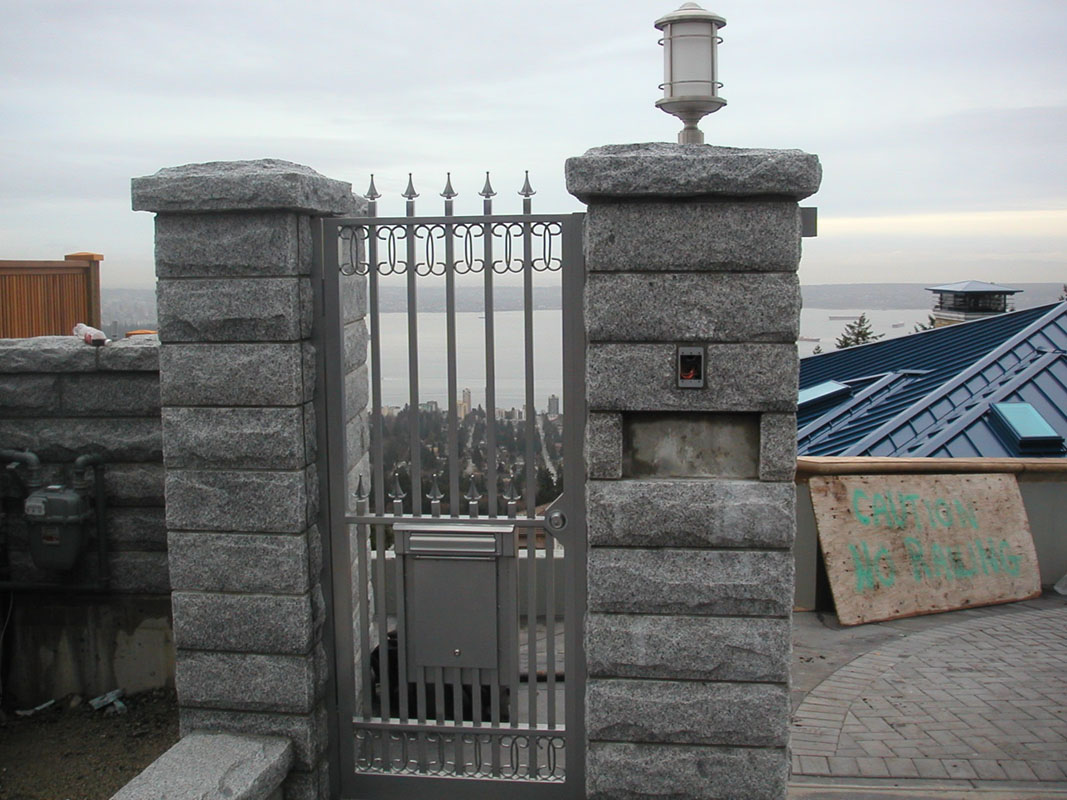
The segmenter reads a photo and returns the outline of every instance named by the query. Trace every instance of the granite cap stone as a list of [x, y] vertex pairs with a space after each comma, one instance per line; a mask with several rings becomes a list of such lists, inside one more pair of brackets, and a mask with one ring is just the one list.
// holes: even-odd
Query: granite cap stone
[[581, 156], [567, 159], [565, 168], [567, 190], [585, 203], [594, 198], [676, 198], [710, 196], [748, 197], [753, 196], [779, 196], [799, 200], [814, 194], [819, 188], [822, 172], [818, 156], [794, 149], [754, 149], [666, 143], [643, 143], [604, 146], [591, 149]]
[[275, 737], [194, 732], [186, 736], [162, 755], [145, 770], [113, 796], [113, 800], [151, 800], [187, 798], [201, 800], [260, 800], [271, 795], [288, 773], [293, 761], [293, 745], [285, 738]]
[[351, 190], [350, 183], [327, 178], [309, 167], [278, 159], [261, 159], [252, 161], [209, 162], [164, 168], [151, 175], [132, 179], [132, 206], [135, 211], [190, 213], [229, 211], [284, 210], [309, 213], [332, 214], [356, 213], [359, 205]]

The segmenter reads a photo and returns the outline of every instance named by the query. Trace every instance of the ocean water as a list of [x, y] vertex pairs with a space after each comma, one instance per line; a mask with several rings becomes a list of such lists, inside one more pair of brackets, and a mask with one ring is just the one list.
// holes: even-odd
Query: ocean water
[[[496, 407], [505, 409], [520, 408], [525, 404], [524, 316], [522, 311], [504, 311], [493, 314], [495, 364]], [[550, 393], [563, 399], [561, 310], [534, 310], [533, 341], [534, 403], [537, 410], [546, 410]], [[434, 400], [443, 406], [447, 403], [446, 313], [424, 313], [419, 315], [417, 339], [419, 366], [419, 402]], [[382, 399], [383, 406], [402, 406], [409, 402], [407, 315], [403, 312], [381, 313]], [[456, 313], [457, 389], [470, 388], [473, 406], [484, 405], [486, 368], [485, 319], [479, 312]]]
[[[494, 314], [495, 342], [496, 404], [498, 408], [521, 408], [525, 402], [524, 324], [522, 311], [505, 311]], [[537, 410], [545, 410], [550, 393], [563, 399], [561, 310], [534, 310], [534, 402]], [[424, 313], [419, 316], [418, 336], [419, 374], [419, 402], [434, 400], [443, 405], [447, 402], [446, 315], [442, 313]], [[382, 401], [385, 406], [403, 406], [409, 399], [407, 319], [405, 313], [382, 313], [381, 318], [382, 334], [381, 349], [383, 368]], [[456, 313], [458, 389], [470, 388], [474, 406], [485, 403], [484, 392], [486, 368], [485, 349], [485, 319], [481, 313]], [[804, 309], [801, 313], [801, 336], [820, 340], [798, 342], [800, 357], [810, 355], [818, 343], [825, 352], [834, 349], [834, 341], [851, 320], [830, 317], [858, 317], [865, 309]], [[916, 323], [926, 323], [930, 311], [923, 309], [866, 310], [874, 332], [892, 338], [911, 333]]]
[[[828, 352], [835, 349], [834, 342], [852, 320], [839, 317], [857, 317], [865, 312], [874, 334], [883, 334], [885, 340], [912, 333], [915, 325], [919, 323], [926, 324], [931, 311], [927, 309], [891, 309], [885, 310], [804, 308], [801, 313], [800, 332], [801, 337], [818, 338], [819, 342], [807, 341], [798, 342], [798, 350], [801, 357], [811, 355], [813, 350], [817, 345], [821, 345], [823, 351]], [[831, 316], [839, 318], [831, 320]]]

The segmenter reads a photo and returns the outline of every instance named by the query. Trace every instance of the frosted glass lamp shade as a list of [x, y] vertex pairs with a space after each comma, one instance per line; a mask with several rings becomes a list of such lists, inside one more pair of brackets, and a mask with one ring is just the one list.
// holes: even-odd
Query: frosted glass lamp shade
[[703, 135], [696, 126], [702, 117], [717, 110], [727, 102], [717, 94], [721, 85], [717, 80], [717, 44], [721, 41], [717, 31], [726, 24], [724, 19], [705, 10], [695, 3], [687, 2], [676, 11], [657, 20], [654, 26], [663, 32], [664, 68], [663, 96], [655, 105], [678, 117], [686, 124], [679, 136], [679, 143], [703, 143]]

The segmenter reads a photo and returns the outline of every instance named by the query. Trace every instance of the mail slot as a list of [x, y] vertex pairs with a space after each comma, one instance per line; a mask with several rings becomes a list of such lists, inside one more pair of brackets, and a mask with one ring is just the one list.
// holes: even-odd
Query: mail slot
[[517, 599], [516, 580], [516, 531], [513, 525], [458, 525], [424, 522], [407, 522], [394, 524], [397, 556], [403, 558], [404, 603], [401, 647], [405, 648], [409, 681], [422, 680], [421, 668], [432, 667], [490, 670], [506, 670], [510, 664], [508, 641], [509, 621], [515, 620]]

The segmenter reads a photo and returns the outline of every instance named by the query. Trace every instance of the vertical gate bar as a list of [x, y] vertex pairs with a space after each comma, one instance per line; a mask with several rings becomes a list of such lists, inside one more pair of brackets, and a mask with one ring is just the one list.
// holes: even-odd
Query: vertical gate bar
[[[385, 525], [374, 525], [376, 558], [375, 569], [375, 606], [377, 611], [378, 637], [378, 651], [380, 718], [384, 720], [390, 719], [392, 715], [390, 698], [391, 692], [391, 678], [389, 672], [389, 657], [387, 603], [385, 556]], [[382, 736], [383, 760], [386, 764], [390, 763], [388, 736]]]
[[[419, 430], [419, 393], [417, 276], [415, 246], [418, 224], [414, 221], [405, 224], [407, 296], [408, 346], [409, 389], [409, 436], [410, 446], [409, 463], [410, 491], [413, 517], [421, 516], [422, 501], [421, 478], [421, 446]], [[415, 195], [409, 174], [409, 190], [406, 194], [406, 216], [412, 219], [415, 215]]]
[[[357, 531], [357, 578], [360, 627], [360, 659], [362, 675], [362, 719], [370, 720], [372, 711], [370, 702], [372, 685], [370, 666], [370, 627], [369, 594], [371, 590], [368, 561], [369, 555], [369, 541], [368, 524], [359, 524]], [[367, 514], [367, 500], [359, 500], [357, 508], [360, 513]]]
[[[436, 721], [438, 725], [443, 725], [444, 718], [443, 699], [444, 695], [443, 688], [443, 679], [444, 667], [435, 667], [435, 695], [437, 710], [437, 714]], [[446, 762], [444, 740], [444, 733], [440, 731], [437, 734], [438, 767], [437, 772], [439, 773], [443, 772]]]
[[[373, 502], [376, 514], [383, 515], [385, 511], [386, 493], [384, 465], [384, 427], [382, 415], [382, 381], [381, 330], [378, 255], [378, 227], [370, 224], [367, 229], [368, 273], [368, 311], [370, 320], [371, 398], [370, 429]], [[380, 526], [372, 526], [375, 554], [375, 582], [366, 584], [369, 597], [374, 599], [378, 619], [379, 717], [386, 719], [390, 717], [389, 701], [390, 685], [388, 670], [388, 636], [384, 560], [384, 529]], [[387, 771], [390, 763], [388, 735], [382, 734], [379, 738], [382, 763]], [[377, 217], [377, 201], [372, 178], [372, 189], [368, 194], [368, 217]], [[374, 687], [368, 685], [364, 690], [369, 696]]]
[[[535, 448], [536, 432], [536, 413], [534, 407], [533, 273], [532, 255], [531, 226], [529, 220], [522, 222], [523, 252], [524, 323], [525, 385], [526, 420], [526, 495], [527, 517], [533, 519], [536, 515], [536, 500], [537, 472]], [[523, 199], [523, 214], [528, 216], [532, 213], [530, 196]]]
[[[416, 689], [416, 711], [418, 723], [422, 725], [426, 724], [427, 718], [426, 680], [428, 680], [427, 667], [419, 666], [416, 673], [417, 680]], [[420, 732], [417, 739], [417, 753], [419, 772], [425, 772], [427, 768], [427, 763], [425, 735]]]
[[354, 749], [351, 738], [355, 696], [354, 638], [352, 629], [351, 560], [347, 526], [345, 520], [347, 484], [344, 407], [344, 341], [340, 294], [339, 227], [334, 221], [320, 219], [311, 221], [312, 245], [312, 295], [316, 299], [315, 340], [319, 376], [316, 387], [320, 400], [314, 406], [326, 436], [324, 441], [338, 441], [338, 447], [319, 448], [317, 463], [322, 483], [326, 557], [329, 573], [324, 587], [334, 619], [338, 621], [327, 634], [327, 646], [332, 641], [334, 652], [345, 656], [339, 659], [332, 688], [336, 693], [334, 707], [328, 713], [344, 740], [330, 746], [332, 753], [338, 753], [343, 782], [354, 770]]
[[[490, 721], [493, 728], [500, 727], [501, 717], [500, 687], [502, 676], [497, 668], [490, 671]], [[494, 734], [491, 738], [490, 746], [491, 750], [491, 773], [495, 778], [500, 776], [500, 737]]]
[[445, 700], [444, 677], [444, 667], [434, 667], [435, 679], [435, 699], [436, 723], [443, 726], [445, 719]]
[[[376, 225], [367, 225], [368, 292], [368, 312], [370, 319], [371, 396], [370, 429], [373, 504], [377, 515], [384, 514], [386, 493], [383, 458], [384, 450], [384, 431], [382, 415], [382, 386], [381, 331], [377, 240], [379, 231]], [[376, 216], [377, 200], [368, 199], [368, 217]]]
[[527, 687], [528, 691], [529, 723], [532, 728], [537, 725], [537, 690], [538, 686], [537, 663], [537, 559], [536, 547], [537, 528], [530, 527], [526, 529], [527, 576], [527, 613], [528, 647], [527, 660], [528, 678]]
[[[456, 355], [455, 265], [454, 250], [454, 228], [450, 224], [445, 226], [446, 349], [448, 398], [447, 451], [449, 482], [449, 516], [458, 517], [457, 511], [460, 501], [459, 484], [458, 431], [458, 408], [457, 397], [458, 389]], [[444, 216], [452, 216], [454, 212], [454, 202], [449, 178], [444, 195]]]
[[[497, 514], [497, 461], [496, 438], [495, 356], [494, 284], [493, 249], [493, 223], [487, 219], [484, 229], [483, 253], [484, 259], [484, 297], [486, 378], [485, 383], [486, 415], [486, 475], [487, 513], [491, 518]], [[492, 193], [487, 172], [486, 187], [483, 191], [483, 215], [487, 217], [492, 215]]]
[[582, 253], [582, 227], [584, 215], [577, 212], [564, 220], [562, 251], [564, 370], [564, 493], [568, 515], [567, 528], [569, 534], [565, 548], [566, 564], [564, 586], [565, 645], [564, 649], [565, 741], [567, 780], [577, 786], [585, 785], [585, 756], [583, 704], [586, 669], [581, 639], [586, 602], [586, 565], [583, 440], [586, 405], [584, 390], [585, 355], [585, 334], [582, 302], [585, 280], [585, 268]]
[[555, 675], [556, 667], [555, 638], [556, 626], [555, 569], [555, 539], [546, 529], [545, 536], [545, 591], [546, 661], [546, 686], [547, 698], [546, 721], [549, 728], [556, 728], [556, 679]]
[[458, 775], [462, 774], [462, 766], [465, 760], [463, 737], [461, 731], [464, 720], [464, 709], [462, 687], [462, 669], [457, 667], [454, 671], [454, 676], [451, 688], [453, 699], [453, 721], [457, 730], [454, 741], [454, 755], [455, 759], [454, 774]]
[[520, 550], [517, 540], [517, 534], [512, 534], [516, 539], [515, 551], [516, 555], [514, 568], [507, 571], [506, 590], [507, 596], [515, 598], [515, 606], [514, 611], [507, 623], [507, 627], [511, 640], [508, 644], [511, 653], [510, 664], [510, 687], [508, 697], [510, 723], [513, 728], [519, 726], [521, 647], [521, 626], [522, 620], [519, 601], [519, 584], [518, 557]]
[[478, 668], [473, 668], [471, 673], [472, 677], [471, 684], [472, 706], [472, 722], [474, 727], [481, 727], [482, 723], [483, 708], [481, 688], [483, 684], [485, 670]]
[[[395, 595], [398, 673], [397, 680], [398, 702], [398, 711], [400, 722], [407, 722], [409, 718], [407, 663], [407, 650], [406, 645], [407, 639], [403, 558], [396, 554], [394, 558], [395, 576]], [[394, 551], [395, 547], [395, 530], [394, 532]]]

